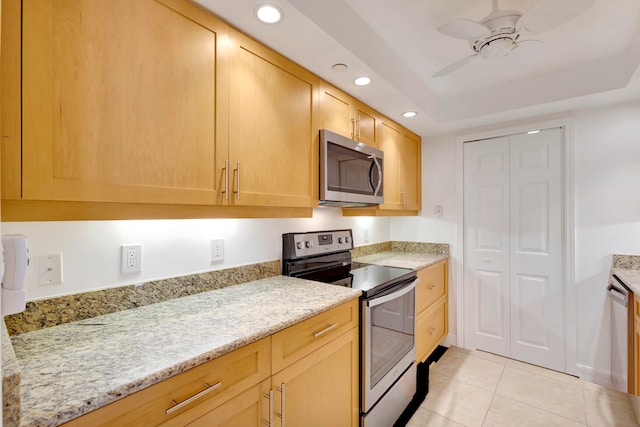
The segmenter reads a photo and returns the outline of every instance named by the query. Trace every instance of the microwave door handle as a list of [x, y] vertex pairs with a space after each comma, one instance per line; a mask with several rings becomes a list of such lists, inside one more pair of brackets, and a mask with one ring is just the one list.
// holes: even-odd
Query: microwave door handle
[[[378, 195], [382, 184], [382, 169], [378, 161], [377, 157], [373, 156], [369, 157], [373, 160], [370, 167], [369, 174], [369, 180], [371, 187], [374, 191], [374, 195]], [[376, 186], [374, 187], [372, 180], [372, 177], [373, 167], [375, 165], [378, 171], [378, 181]]]

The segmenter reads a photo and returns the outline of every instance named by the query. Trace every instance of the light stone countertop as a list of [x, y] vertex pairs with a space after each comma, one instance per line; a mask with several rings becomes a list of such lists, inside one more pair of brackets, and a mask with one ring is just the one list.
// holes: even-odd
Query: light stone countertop
[[135, 392], [248, 344], [359, 296], [361, 291], [283, 276], [276, 276], [168, 301], [13, 336], [11, 339], [21, 372], [21, 426], [56, 426]]
[[626, 286], [636, 295], [640, 295], [640, 270], [627, 269], [617, 268], [612, 268], [611, 273], [616, 275], [619, 279], [623, 281]]
[[441, 261], [449, 258], [449, 254], [440, 254], [413, 252], [391, 251], [385, 251], [352, 259], [355, 262], [366, 263], [382, 265], [391, 267], [406, 268], [417, 270], [422, 269]]

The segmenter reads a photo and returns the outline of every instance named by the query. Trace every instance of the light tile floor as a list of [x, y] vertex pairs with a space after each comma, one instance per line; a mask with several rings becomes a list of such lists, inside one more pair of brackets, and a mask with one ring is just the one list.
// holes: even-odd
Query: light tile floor
[[606, 427], [640, 426], [637, 422], [628, 395], [557, 372], [480, 351], [472, 351], [452, 346], [430, 370], [429, 393], [406, 427], [526, 427], [533, 426], [555, 427], [573, 426]]

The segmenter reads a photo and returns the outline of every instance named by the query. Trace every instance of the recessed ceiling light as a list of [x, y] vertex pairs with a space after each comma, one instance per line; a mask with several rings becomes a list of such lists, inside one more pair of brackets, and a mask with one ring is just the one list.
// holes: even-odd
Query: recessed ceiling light
[[403, 117], [408, 118], [414, 117], [418, 114], [414, 111], [406, 111], [408, 112], [403, 112], [402, 115]]
[[255, 11], [256, 15], [261, 22], [269, 24], [273, 24], [278, 22], [282, 19], [283, 13], [281, 9], [275, 5], [271, 4], [261, 4], [256, 7]]
[[339, 63], [332, 65], [332, 70], [338, 72], [343, 72], [347, 70], [348, 68], [349, 67], [345, 64]]
[[372, 80], [371, 79], [371, 78], [364, 76], [360, 77], [359, 77], [354, 80], [354, 83], [359, 86], [364, 86], [370, 84]]

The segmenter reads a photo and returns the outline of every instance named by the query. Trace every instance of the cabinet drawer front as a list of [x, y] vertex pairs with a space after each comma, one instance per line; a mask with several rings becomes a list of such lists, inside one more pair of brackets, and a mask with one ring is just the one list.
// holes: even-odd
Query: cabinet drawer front
[[418, 317], [416, 324], [416, 345], [417, 361], [422, 362], [428, 357], [447, 334], [446, 301], [444, 298], [431, 309]]
[[446, 293], [446, 261], [442, 261], [434, 265], [418, 271], [418, 276], [420, 280], [416, 288], [416, 313], [420, 313], [427, 308], [439, 298]]
[[[269, 377], [270, 373], [270, 345], [269, 338], [265, 338], [198, 366], [76, 419], [67, 424], [71, 426], [143, 425], [157, 425], [165, 422], [169, 425], [184, 425], [185, 412], [188, 411], [190, 420], [203, 415], [249, 387]], [[167, 410], [198, 395], [201, 396], [167, 414]], [[207, 393], [200, 394], [206, 389], [205, 383], [216, 388]]]
[[358, 325], [359, 309], [357, 298], [351, 301], [329, 310], [277, 333], [272, 336], [272, 373], [276, 372], [314, 351], [350, 329]]
[[[215, 409], [206, 413], [188, 424], [181, 423], [180, 425], [185, 425], [189, 427], [212, 427], [261, 426], [268, 425], [269, 419], [269, 401], [268, 399], [271, 382], [269, 378], [226, 402]], [[188, 411], [185, 415], [191, 415]], [[185, 419], [185, 423], [190, 420]]]

